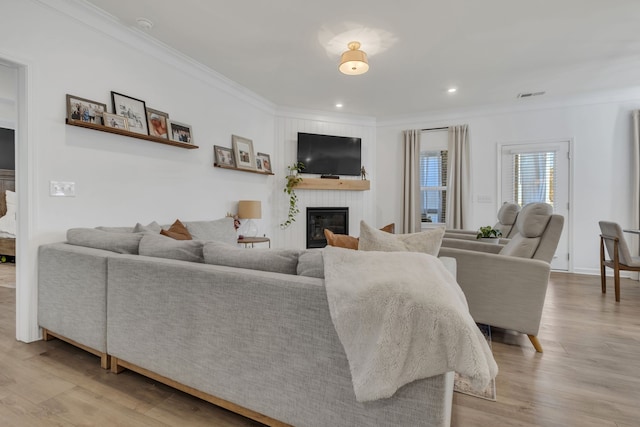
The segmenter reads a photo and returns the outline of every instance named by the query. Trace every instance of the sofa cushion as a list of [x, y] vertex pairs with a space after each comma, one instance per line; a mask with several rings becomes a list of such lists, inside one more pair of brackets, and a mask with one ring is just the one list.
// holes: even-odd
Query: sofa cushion
[[175, 219], [177, 220], [166, 230], [160, 230], [160, 234], [177, 240], [193, 240], [191, 235], [183, 223], [179, 219]]
[[122, 232], [106, 231], [98, 229], [88, 228], [72, 228], [67, 231], [67, 240], [69, 244], [106, 250], [123, 254], [138, 254], [138, 247], [143, 234], [141, 233]]
[[518, 204], [505, 202], [498, 211], [497, 218], [500, 224], [507, 225], [513, 225], [516, 221], [518, 214], [520, 210], [520, 206]]
[[516, 225], [518, 233], [525, 237], [532, 238], [540, 237], [544, 231], [553, 213], [553, 207], [546, 203], [532, 203], [524, 206], [518, 215], [516, 222]]
[[221, 242], [212, 241], [204, 243], [204, 257], [205, 263], [210, 264], [274, 272], [293, 275], [297, 274], [297, 269], [298, 259], [300, 250], [255, 248], [249, 249], [242, 248]]
[[234, 246], [237, 242], [237, 234], [234, 225], [234, 219], [231, 217], [227, 217], [209, 221], [184, 221], [183, 223], [187, 228], [193, 239], [207, 241], [221, 241]]
[[132, 233], [134, 229], [134, 227], [115, 227], [99, 226], [94, 228], [97, 230], [104, 231], [106, 232], [121, 233]]
[[422, 232], [407, 234], [391, 234], [376, 229], [361, 221], [360, 224], [360, 234], [359, 249], [367, 251], [402, 251], [421, 252], [436, 256], [438, 255], [444, 234], [444, 227], [439, 227]]
[[139, 244], [139, 255], [161, 258], [166, 258], [193, 262], [204, 263], [203, 250], [203, 246], [204, 242], [196, 240], [177, 240], [170, 237], [159, 234], [141, 234], [142, 237]]
[[322, 253], [322, 250], [314, 249], [309, 249], [301, 252], [298, 258], [297, 270], [297, 274], [301, 276], [314, 277], [324, 279], [324, 265]]

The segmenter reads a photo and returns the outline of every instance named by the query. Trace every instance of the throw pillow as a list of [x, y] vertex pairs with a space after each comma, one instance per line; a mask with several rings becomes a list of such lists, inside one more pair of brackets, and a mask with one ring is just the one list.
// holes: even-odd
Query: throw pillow
[[[336, 234], [328, 229], [324, 229], [325, 237], [329, 246], [340, 247], [348, 249], [352, 249], [357, 250], [359, 243], [359, 239], [348, 235]], [[380, 229], [381, 231], [394, 234], [395, 230], [395, 223], [392, 223], [385, 226]]]
[[149, 233], [160, 233], [162, 229], [160, 225], [155, 221], [154, 221], [145, 226], [140, 223], [136, 224], [133, 230], [134, 233], [148, 232]]
[[298, 258], [300, 253], [298, 250], [255, 248], [251, 249], [246, 249], [220, 242], [212, 241], [204, 243], [204, 257], [205, 263], [209, 264], [273, 272], [294, 275], [296, 275], [297, 271]]
[[202, 263], [204, 262], [203, 249], [203, 242], [195, 240], [177, 240], [169, 237], [165, 237], [159, 234], [144, 234], [140, 233], [141, 238], [139, 246], [139, 254], [152, 257], [165, 258]]
[[72, 228], [67, 231], [67, 241], [69, 244], [105, 250], [123, 254], [138, 254], [138, 247], [143, 234], [126, 233], [121, 233], [88, 228]]
[[367, 251], [386, 251], [390, 252], [397, 251], [423, 252], [434, 256], [438, 255], [444, 234], [444, 227], [435, 228], [422, 232], [406, 234], [392, 234], [383, 232], [361, 221], [360, 224], [360, 234], [359, 249]]
[[324, 228], [324, 234], [328, 245], [338, 247], [357, 250], [358, 248], [358, 239], [352, 236], [333, 233], [330, 229]]
[[221, 241], [234, 246], [237, 242], [237, 233], [234, 227], [234, 219], [230, 217], [226, 217], [220, 219], [208, 221], [195, 221], [183, 222], [193, 239], [207, 241]]
[[176, 240], [192, 240], [192, 236], [182, 222], [177, 218], [176, 221], [170, 226], [168, 230], [161, 230], [160, 234], [165, 236], [170, 237]]

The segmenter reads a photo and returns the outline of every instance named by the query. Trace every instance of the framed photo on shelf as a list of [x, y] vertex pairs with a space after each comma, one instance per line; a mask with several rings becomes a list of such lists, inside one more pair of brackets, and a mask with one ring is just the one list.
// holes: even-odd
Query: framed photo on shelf
[[269, 154], [261, 153], [257, 153], [256, 158], [256, 169], [263, 172], [267, 173], [271, 173], [272, 169], [270, 160], [270, 156]]
[[217, 165], [231, 167], [235, 168], [236, 166], [232, 149], [219, 146], [214, 146], [214, 163]]
[[172, 141], [193, 144], [192, 126], [186, 124], [172, 121], [168, 121], [169, 139]]
[[233, 150], [237, 168], [248, 169], [256, 170], [256, 167], [255, 157], [254, 153], [252, 140], [238, 136], [232, 134], [232, 142]]
[[66, 96], [67, 102], [67, 118], [70, 120], [76, 120], [101, 125], [103, 124], [102, 116], [107, 110], [106, 104], [102, 103], [67, 94]]
[[129, 131], [136, 133], [147, 135], [149, 135], [146, 112], [146, 106], [144, 101], [134, 98], [112, 91], [111, 93], [114, 112], [117, 115], [122, 116], [127, 118], [129, 127]]
[[169, 114], [156, 110], [150, 108], [146, 108], [148, 128], [149, 130], [149, 135], [151, 136], [168, 139], [168, 128]]
[[103, 115], [104, 126], [111, 128], [113, 128], [125, 130], [129, 130], [128, 119], [125, 117], [105, 112]]

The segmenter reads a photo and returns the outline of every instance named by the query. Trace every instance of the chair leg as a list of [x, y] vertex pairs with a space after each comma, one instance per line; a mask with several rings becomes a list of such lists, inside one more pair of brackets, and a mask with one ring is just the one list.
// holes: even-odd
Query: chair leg
[[602, 236], [601, 235], [600, 242], [600, 265], [601, 279], [601, 283], [602, 293], [606, 295], [606, 273], [605, 266], [604, 262], [605, 258], [604, 240]]
[[615, 296], [615, 300], [616, 302], [620, 302], [620, 271], [618, 267], [617, 269], [617, 264], [615, 269], [614, 267], [614, 276]]
[[538, 353], [543, 353], [543, 350], [541, 345], [537, 337], [537, 336], [532, 335], [528, 335], [528, 337], [530, 340], [535, 349]]

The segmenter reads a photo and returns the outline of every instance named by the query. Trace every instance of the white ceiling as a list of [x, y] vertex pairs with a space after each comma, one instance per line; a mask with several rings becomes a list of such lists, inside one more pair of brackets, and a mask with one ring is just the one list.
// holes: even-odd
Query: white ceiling
[[[142, 0], [87, 0], [114, 16], [127, 26], [136, 26], [136, 18], [145, 17], [155, 24], [147, 33], [279, 106], [348, 113], [383, 118], [396, 117], [434, 110], [456, 110], [481, 105], [514, 102], [519, 92], [547, 91], [541, 99], [606, 90], [640, 86], [640, 0], [634, 0], [367, 0], [190, 0], [172, 1]], [[370, 71], [360, 76], [343, 76], [337, 69], [340, 54], [352, 39], [358, 40], [369, 56]], [[459, 88], [456, 94], [446, 93], [451, 86]], [[341, 110], [335, 107], [337, 101], [345, 104]]]

